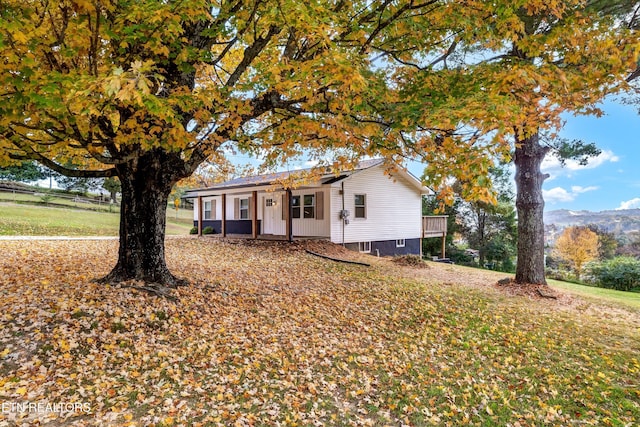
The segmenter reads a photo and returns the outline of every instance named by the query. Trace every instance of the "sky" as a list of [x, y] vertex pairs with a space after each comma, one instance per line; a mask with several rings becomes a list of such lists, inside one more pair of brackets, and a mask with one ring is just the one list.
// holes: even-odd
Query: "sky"
[[566, 123], [559, 135], [571, 139], [580, 139], [586, 142], [593, 142], [602, 152], [598, 157], [592, 158], [586, 166], [580, 166], [576, 161], [569, 161], [564, 168], [555, 157], [547, 156], [542, 166], [543, 172], [550, 174], [543, 187], [545, 202], [545, 211], [560, 209], [597, 211], [640, 208], [640, 116], [637, 106], [624, 105], [612, 100], [601, 105], [606, 114], [599, 118], [591, 116], [565, 116]]

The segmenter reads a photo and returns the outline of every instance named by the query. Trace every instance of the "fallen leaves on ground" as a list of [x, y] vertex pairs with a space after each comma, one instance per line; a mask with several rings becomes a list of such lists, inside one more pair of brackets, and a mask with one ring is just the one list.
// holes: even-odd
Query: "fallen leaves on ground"
[[[110, 241], [0, 242], [0, 404], [36, 402], [52, 405], [37, 411], [1, 410], [0, 425], [192, 425], [197, 426], [416, 425], [631, 425], [640, 419], [640, 348], [638, 324], [625, 325], [574, 311], [557, 309], [554, 301], [505, 297], [491, 285], [499, 278], [450, 265], [431, 264], [429, 269], [411, 268], [349, 252], [326, 243], [289, 244], [184, 238], [167, 240], [167, 260], [174, 274], [191, 279], [192, 285], [175, 290], [176, 301], [118, 286], [96, 285], [91, 279], [107, 274], [116, 259], [117, 243]], [[305, 254], [304, 247], [333, 256], [372, 262], [371, 267], [339, 263]], [[55, 404], [87, 404], [67, 412]]]

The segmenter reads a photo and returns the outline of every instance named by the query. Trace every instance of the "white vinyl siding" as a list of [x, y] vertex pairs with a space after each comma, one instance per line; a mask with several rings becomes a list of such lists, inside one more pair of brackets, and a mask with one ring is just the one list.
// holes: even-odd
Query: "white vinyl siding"
[[[332, 221], [331, 228], [331, 241], [338, 243], [350, 243], [420, 238], [422, 222], [422, 197], [419, 190], [415, 186], [399, 176], [385, 176], [383, 167], [377, 166], [366, 170], [358, 172], [341, 182], [335, 184], [331, 190]], [[366, 220], [355, 220], [355, 194], [366, 195], [365, 202]], [[339, 212], [342, 208], [343, 196], [345, 209], [349, 211], [349, 224], [344, 226], [344, 242], [343, 238], [343, 221], [339, 219]], [[344, 195], [339, 194], [344, 183]]]
[[[294, 236], [303, 236], [326, 237], [330, 237], [330, 214], [329, 216], [330, 203], [325, 202], [330, 198], [325, 196], [325, 192], [329, 189], [314, 188], [312, 189], [306, 189], [294, 190], [292, 194], [294, 198], [299, 196], [300, 204], [300, 218], [295, 218], [296, 210], [294, 204], [294, 217], [292, 221], [293, 232]], [[313, 196], [313, 217], [305, 217], [304, 206], [304, 201], [305, 195]]]

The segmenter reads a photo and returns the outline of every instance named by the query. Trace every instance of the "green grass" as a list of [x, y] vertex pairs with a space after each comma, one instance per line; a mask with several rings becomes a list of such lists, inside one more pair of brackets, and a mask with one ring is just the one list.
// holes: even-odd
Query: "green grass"
[[[120, 209], [119, 205], [115, 205], [105, 202], [100, 204], [96, 203], [83, 202], [88, 198], [81, 197], [77, 200], [73, 195], [65, 194], [61, 194], [54, 192], [43, 191], [37, 195], [14, 193], [4, 191], [0, 191], [0, 203], [4, 202], [44, 207], [64, 207], [75, 208], [83, 210], [97, 211], [113, 213], [118, 213]], [[167, 211], [167, 215], [168, 219], [177, 219], [176, 223], [187, 222], [192, 223], [193, 219], [193, 211], [190, 209], [178, 209], [177, 216], [173, 203], [170, 202]], [[49, 196], [48, 200], [43, 200], [44, 196]]]
[[612, 303], [622, 304], [634, 308], [640, 308], [640, 293], [619, 291], [610, 289], [589, 286], [555, 280], [547, 280], [550, 286], [558, 288], [562, 290], [566, 290], [584, 297]]
[[[79, 209], [39, 206], [8, 203], [0, 203], [0, 235], [55, 235], [78, 236], [117, 236], [119, 229], [119, 213], [99, 212]], [[185, 220], [185, 216], [192, 211], [182, 210], [176, 221], [175, 210], [171, 209], [167, 215], [167, 235], [187, 235], [192, 225], [192, 216]]]
[[63, 206], [88, 210], [112, 212], [119, 212], [119, 206], [104, 202], [100, 204], [83, 201], [88, 198], [80, 197], [76, 198], [70, 195], [60, 195], [56, 193], [43, 192], [36, 195], [32, 194], [25, 194], [5, 192], [0, 192], [0, 202], [9, 202], [21, 204], [49, 206]]

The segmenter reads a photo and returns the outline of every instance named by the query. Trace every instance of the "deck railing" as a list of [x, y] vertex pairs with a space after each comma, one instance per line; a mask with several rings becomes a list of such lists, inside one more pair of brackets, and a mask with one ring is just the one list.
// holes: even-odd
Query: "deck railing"
[[422, 216], [422, 222], [423, 238], [436, 237], [444, 237], [447, 233], [447, 223], [448, 215], [437, 215], [435, 216]]

